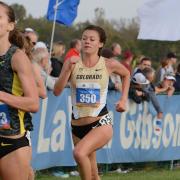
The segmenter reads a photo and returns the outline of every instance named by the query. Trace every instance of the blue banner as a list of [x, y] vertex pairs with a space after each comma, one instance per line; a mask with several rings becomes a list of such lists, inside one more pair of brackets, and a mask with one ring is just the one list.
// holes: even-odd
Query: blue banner
[[47, 14], [47, 19], [51, 21], [55, 20], [54, 19], [55, 14], [55, 10], [57, 10], [56, 19], [55, 17], [56, 22], [69, 26], [72, 24], [75, 19], [77, 15], [77, 11], [80, 0], [49, 0], [49, 2]]
[[[153, 127], [153, 123], [156, 116], [156, 112], [151, 104], [145, 102], [142, 104], [137, 104], [129, 100], [128, 105], [128, 110], [122, 114], [115, 111], [115, 104], [121, 95], [117, 92], [111, 90], [108, 94], [107, 103], [110, 114], [113, 120], [114, 126], [113, 124], [114, 134], [112, 140], [105, 146], [101, 149], [97, 151], [97, 161], [100, 163], [114, 163], [133, 162], [156, 161], [160, 161], [180, 159], [180, 100], [180, 95], [175, 95], [171, 97], [164, 95], [159, 95], [158, 98], [163, 110], [163, 127], [161, 136], [157, 136]], [[41, 106], [39, 112], [33, 115], [34, 131], [31, 133], [32, 135], [33, 158], [32, 163], [34, 169], [43, 169], [56, 166], [71, 166], [76, 165], [72, 155], [73, 144], [72, 143], [70, 122], [71, 120], [72, 105], [71, 104], [70, 89], [66, 88], [60, 96], [56, 97], [50, 91], [48, 94], [48, 98], [41, 101]]]

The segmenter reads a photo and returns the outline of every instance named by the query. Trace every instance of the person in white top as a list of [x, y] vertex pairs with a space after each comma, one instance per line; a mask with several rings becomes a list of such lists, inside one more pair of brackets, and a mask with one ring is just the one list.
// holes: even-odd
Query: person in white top
[[104, 30], [100, 26], [88, 25], [84, 30], [82, 36], [82, 60], [76, 57], [72, 57], [67, 61], [65, 62], [62, 70], [58, 80], [56, 81], [54, 89], [54, 93], [57, 97], [61, 93], [69, 80], [71, 85], [71, 92], [73, 108], [72, 121], [71, 120], [72, 130], [72, 134], [74, 145], [75, 145], [73, 153], [75, 159], [79, 167], [80, 176], [82, 180], [99, 180], [97, 164], [96, 159], [96, 150], [104, 146], [112, 137], [113, 131], [112, 124], [112, 120], [109, 115], [106, 106], [107, 89], [108, 85], [109, 75], [112, 73], [116, 73], [122, 77], [122, 91], [121, 98], [117, 101], [116, 105], [116, 109], [118, 112], [122, 112], [126, 110], [126, 106], [128, 95], [129, 85], [130, 79], [130, 75], [127, 69], [117, 61], [112, 59], [106, 59], [99, 56], [100, 51], [105, 43], [106, 39], [106, 35]]
[[175, 53], [171, 52], [170, 51], [167, 55], [168, 62], [167, 73], [168, 74], [173, 74], [174, 75], [175, 74], [174, 67], [172, 66], [176, 65], [177, 59], [177, 57]]

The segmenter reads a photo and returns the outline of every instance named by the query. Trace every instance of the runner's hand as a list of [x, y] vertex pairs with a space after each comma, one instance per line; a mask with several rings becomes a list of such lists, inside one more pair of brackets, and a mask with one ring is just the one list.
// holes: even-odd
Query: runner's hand
[[124, 112], [126, 109], [126, 101], [125, 100], [121, 100], [117, 102], [116, 105], [116, 111], [120, 112]]

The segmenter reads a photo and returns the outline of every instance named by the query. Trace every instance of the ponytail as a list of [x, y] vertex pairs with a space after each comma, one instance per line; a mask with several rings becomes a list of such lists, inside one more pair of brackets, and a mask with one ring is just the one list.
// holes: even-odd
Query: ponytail
[[22, 33], [23, 32], [21, 32], [15, 28], [14, 30], [10, 32], [9, 36], [9, 40], [11, 44], [15, 45], [21, 49], [23, 48], [25, 43], [24, 36]]

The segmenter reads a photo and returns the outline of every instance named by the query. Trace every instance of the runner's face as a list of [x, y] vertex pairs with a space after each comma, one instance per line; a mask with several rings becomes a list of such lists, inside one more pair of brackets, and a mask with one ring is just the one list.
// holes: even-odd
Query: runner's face
[[97, 32], [93, 30], [87, 30], [83, 32], [82, 39], [82, 49], [83, 53], [92, 54], [98, 54], [99, 48], [101, 48], [103, 45], [104, 44], [100, 42], [100, 40], [98, 32]]
[[8, 18], [7, 11], [1, 4], [0, 7], [0, 37], [4, 36], [8, 36], [10, 31], [12, 31], [14, 28], [14, 24], [13, 22], [9, 22]]

